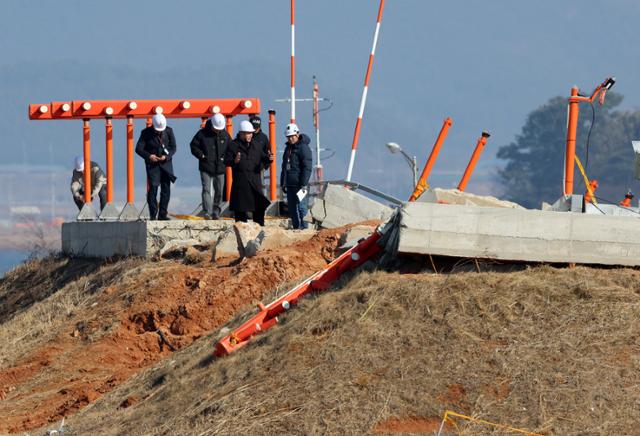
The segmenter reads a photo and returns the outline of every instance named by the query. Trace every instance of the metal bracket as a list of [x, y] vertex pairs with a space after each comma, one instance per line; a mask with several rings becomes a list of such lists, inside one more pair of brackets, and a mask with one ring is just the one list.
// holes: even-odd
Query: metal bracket
[[126, 203], [119, 216], [119, 221], [134, 221], [138, 220], [139, 215], [138, 211], [133, 203]]
[[108, 203], [104, 208], [99, 215], [98, 219], [102, 221], [115, 221], [119, 219], [120, 214], [116, 208], [112, 203]]
[[76, 220], [79, 221], [94, 221], [98, 219], [98, 215], [93, 207], [90, 203], [85, 203], [77, 216]]
[[150, 214], [148, 204], [146, 201], [138, 217], [139, 220], [147, 221], [150, 220]]

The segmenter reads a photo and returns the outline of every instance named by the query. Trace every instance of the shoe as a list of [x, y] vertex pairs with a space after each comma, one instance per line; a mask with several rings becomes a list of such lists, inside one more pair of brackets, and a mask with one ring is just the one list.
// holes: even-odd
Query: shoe
[[163, 216], [165, 217], [158, 217], [158, 220], [161, 221], [168, 221], [172, 219], [167, 216]]
[[215, 214], [211, 215], [208, 219], [213, 220], [219, 220], [219, 215]]

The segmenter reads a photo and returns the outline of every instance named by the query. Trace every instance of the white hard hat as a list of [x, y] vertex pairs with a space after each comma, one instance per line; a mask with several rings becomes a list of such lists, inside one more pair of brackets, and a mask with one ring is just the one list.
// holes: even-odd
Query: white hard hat
[[214, 129], [219, 130], [223, 130], [225, 127], [226, 123], [226, 119], [224, 115], [220, 113], [216, 113], [211, 119], [212, 125]]
[[76, 171], [84, 171], [84, 160], [83, 156], [76, 156], [74, 160], [75, 168]]
[[155, 130], [161, 132], [165, 130], [167, 126], [167, 122], [166, 117], [162, 114], [157, 114], [153, 116], [152, 120], [153, 126]]
[[244, 121], [241, 121], [239, 131], [241, 132], [250, 133], [254, 133], [255, 131], [254, 127], [253, 126], [250, 121], [246, 120], [242, 120]]
[[298, 127], [297, 124], [293, 123], [289, 124], [288, 124], [285, 129], [285, 136], [287, 137], [299, 134], [300, 132]]

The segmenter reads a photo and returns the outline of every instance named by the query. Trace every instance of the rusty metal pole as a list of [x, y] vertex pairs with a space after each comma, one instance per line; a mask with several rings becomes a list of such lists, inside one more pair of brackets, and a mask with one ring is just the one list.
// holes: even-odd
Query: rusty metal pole
[[276, 152], [276, 122], [275, 118], [276, 112], [275, 110], [268, 110], [269, 118], [269, 129], [270, 151], [274, 157], [274, 159], [270, 164], [269, 172], [270, 182], [270, 201], [277, 201], [277, 175], [276, 158], [275, 160]]
[[133, 144], [134, 138], [134, 133], [133, 116], [127, 116], [126, 133], [126, 141], [127, 145], [126, 149], [127, 157], [127, 204], [134, 204], [134, 148]]
[[573, 195], [573, 187], [575, 160], [575, 156], [577, 132], [579, 112], [579, 101], [578, 96], [579, 90], [576, 86], [571, 89], [571, 96], [569, 100], [566, 147], [565, 156], [564, 183], [564, 196]]
[[86, 117], [83, 121], [83, 146], [84, 168], [83, 179], [84, 177], [84, 200], [85, 204], [91, 203], [91, 168], [90, 145], [90, 120]]
[[491, 136], [487, 131], [483, 131], [481, 136], [478, 140], [476, 147], [469, 162], [461, 180], [458, 186], [458, 190], [465, 191], [468, 182], [473, 172], [488, 138]]
[[113, 182], [113, 130], [112, 119], [108, 116], [105, 121], [106, 145], [106, 167], [107, 175], [106, 173], [107, 181], [107, 204], [111, 204], [113, 201], [113, 193], [114, 189]]
[[[225, 192], [225, 201], [230, 202], [231, 190], [232, 185], [233, 181], [232, 168], [227, 166], [225, 170], [225, 176], [226, 180], [225, 187], [226, 187]], [[232, 116], [228, 116], [226, 119], [226, 128], [229, 135], [233, 138], [233, 123]]]
[[446, 138], [448, 131], [452, 124], [452, 119], [448, 117], [444, 120], [443, 125], [422, 172], [418, 182], [415, 187], [415, 189], [409, 200], [411, 202], [417, 200], [426, 188], [426, 182], [428, 178], [442, 146]]

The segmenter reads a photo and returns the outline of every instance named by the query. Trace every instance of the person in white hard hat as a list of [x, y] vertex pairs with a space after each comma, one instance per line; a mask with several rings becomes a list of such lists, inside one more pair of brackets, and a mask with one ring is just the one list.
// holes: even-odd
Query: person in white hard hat
[[234, 211], [235, 220], [243, 222], [248, 221], [248, 214], [252, 213], [253, 221], [263, 226], [265, 210], [271, 203], [263, 193], [261, 177], [261, 171], [264, 165], [270, 163], [275, 158], [272, 154], [267, 152], [257, 143], [253, 141], [254, 128], [250, 121], [245, 120], [240, 123], [239, 132], [236, 138], [227, 149], [225, 155], [224, 163], [232, 168], [233, 179], [231, 188], [230, 209]]
[[[176, 179], [173, 169], [172, 158], [177, 149], [175, 137], [171, 128], [167, 126], [167, 120], [163, 114], [155, 114], [152, 120], [152, 126], [142, 130], [136, 148], [136, 153], [144, 159], [147, 175], [147, 203], [149, 208], [150, 220], [168, 220], [168, 206], [170, 198], [170, 191], [171, 183], [175, 183]], [[160, 190], [160, 201], [158, 207], [157, 198], [158, 187]]]
[[202, 187], [202, 206], [204, 219], [218, 219], [221, 212], [220, 206], [225, 182], [225, 173], [224, 154], [232, 139], [225, 129], [226, 125], [226, 118], [222, 113], [217, 113], [196, 133], [190, 144], [191, 153], [199, 160], [198, 167], [200, 172]]
[[[83, 156], [76, 156], [74, 162], [74, 169], [72, 175], [70, 188], [73, 196], [73, 199], [79, 210], [81, 210], [84, 204], [84, 194], [85, 190], [84, 181], [84, 170], [85, 168]], [[100, 201], [100, 211], [106, 206], [106, 178], [105, 174], [96, 162], [91, 161], [91, 201], [93, 201], [97, 195]]]
[[309, 226], [304, 219], [307, 213], [307, 200], [308, 185], [312, 170], [312, 154], [309, 146], [310, 140], [308, 136], [300, 133], [298, 126], [293, 123], [286, 125], [285, 132], [286, 142], [281, 169], [281, 177], [280, 179], [281, 187], [287, 198], [287, 205], [292, 224], [292, 229], [304, 229]]

